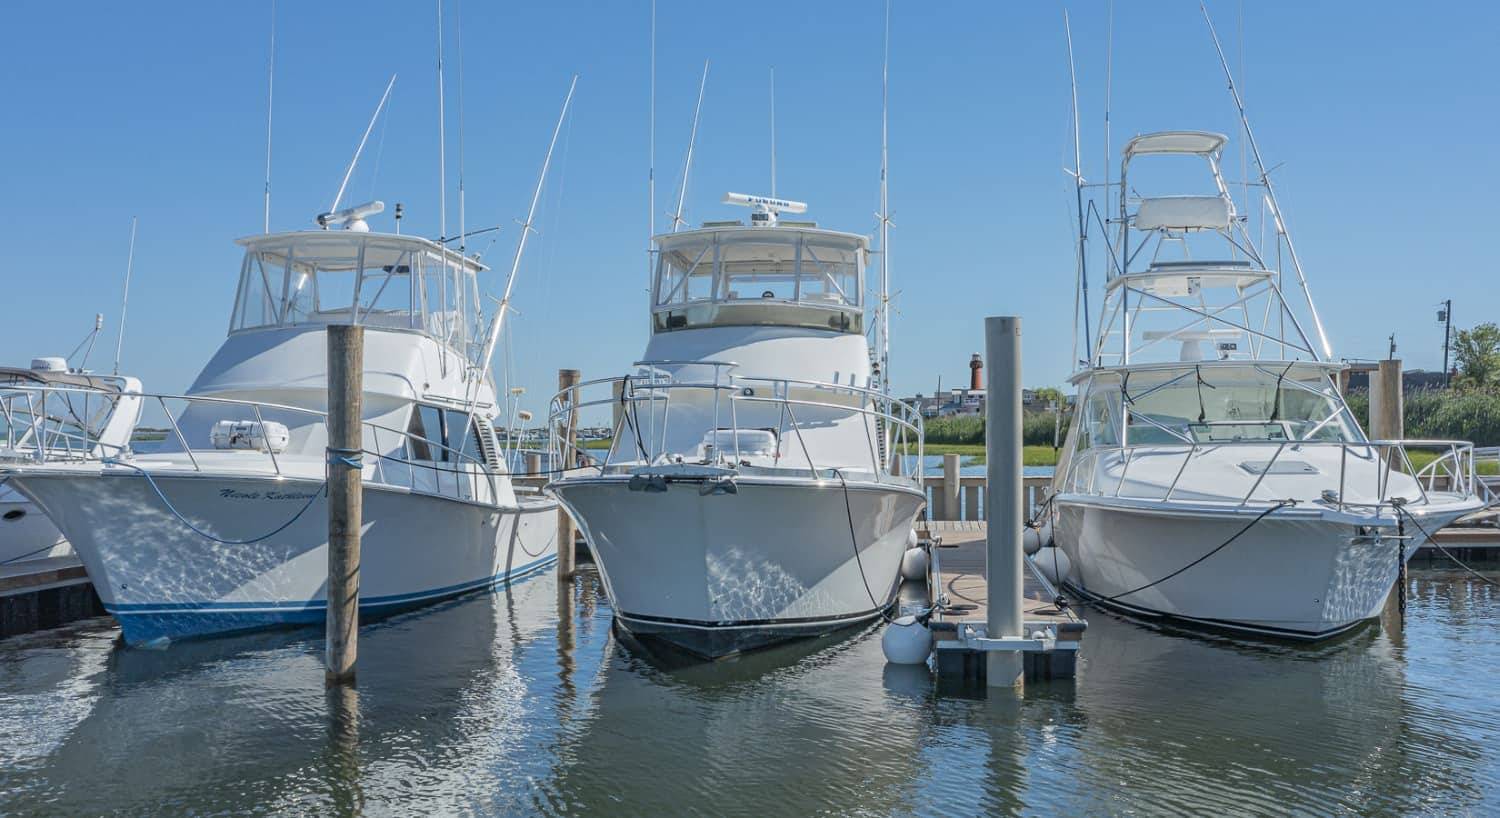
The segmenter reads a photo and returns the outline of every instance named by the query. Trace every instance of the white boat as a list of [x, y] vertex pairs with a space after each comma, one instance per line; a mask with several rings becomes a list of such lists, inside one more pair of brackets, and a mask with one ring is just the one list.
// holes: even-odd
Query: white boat
[[106, 609], [120, 621], [126, 642], [134, 644], [274, 625], [321, 622], [326, 612], [326, 326], [355, 323], [365, 328], [363, 383], [363, 531], [360, 608], [366, 618], [510, 582], [548, 567], [556, 559], [556, 501], [513, 486], [491, 422], [499, 410], [486, 363], [494, 336], [486, 337], [476, 276], [484, 267], [474, 259], [425, 238], [369, 232], [363, 218], [380, 211], [370, 205], [320, 219], [326, 228], [343, 220], [349, 229], [269, 233], [239, 240], [245, 251], [227, 337], [184, 396], [147, 395], [147, 420], [169, 427], [167, 438], [150, 454], [110, 445], [108, 455], [4, 465], [9, 484], [45, 510], [80, 555]]
[[[1264, 170], [1260, 186], [1276, 246], [1262, 251], [1236, 207], [1219, 165], [1227, 137], [1212, 133], [1176, 131], [1137, 136], [1125, 146], [1117, 191], [1122, 191], [1098, 333], [1073, 381], [1078, 390], [1076, 410], [1054, 483], [1055, 538], [1072, 565], [1066, 586], [1089, 599], [1147, 617], [1167, 617], [1220, 628], [1308, 640], [1334, 636], [1378, 615], [1410, 555], [1436, 530], [1485, 505], [1474, 471], [1472, 444], [1452, 441], [1369, 441], [1345, 403], [1338, 377], [1345, 365], [1334, 360]], [[1135, 163], [1146, 157], [1148, 166], [1192, 161], [1207, 169], [1207, 195], [1151, 195], [1151, 174], [1137, 179]], [[1431, 461], [1416, 469], [1410, 451], [1431, 454]]]
[[[101, 450], [117, 451], [128, 444], [141, 412], [141, 383], [136, 378], [71, 371], [63, 358], [46, 357], [33, 359], [30, 368], [0, 368], [0, 464], [35, 462], [41, 455], [55, 460], [101, 454]], [[74, 554], [71, 545], [49, 518], [29, 499], [0, 479], [0, 566]]]
[[555, 398], [550, 423], [563, 464], [580, 462], [571, 433], [581, 414], [610, 412], [614, 441], [601, 462], [571, 471], [547, 486], [574, 517], [592, 548], [618, 623], [638, 637], [656, 638], [703, 656], [716, 657], [794, 637], [818, 635], [877, 617], [893, 605], [912, 523], [925, 502], [920, 477], [894, 474], [892, 453], [909, 440], [920, 445], [920, 416], [874, 386], [863, 299], [868, 241], [862, 236], [777, 220], [779, 212], [803, 212], [801, 203], [732, 194], [725, 201], [754, 207], [750, 227], [731, 221], [657, 236], [650, 339], [634, 374], [586, 383]]

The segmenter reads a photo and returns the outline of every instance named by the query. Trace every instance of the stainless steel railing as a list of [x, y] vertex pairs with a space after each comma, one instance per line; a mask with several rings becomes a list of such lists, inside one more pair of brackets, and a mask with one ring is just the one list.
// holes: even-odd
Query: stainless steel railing
[[[865, 434], [868, 473], [878, 480], [894, 477], [895, 453], [914, 445], [920, 460], [923, 451], [921, 415], [911, 406], [887, 395], [863, 387], [808, 380], [735, 375], [733, 361], [637, 361], [638, 374], [586, 381], [560, 392], [551, 400], [548, 421], [554, 463], [606, 472], [615, 469], [677, 461], [724, 465], [736, 468], [745, 461], [741, 446], [741, 431], [770, 431], [764, 426], [742, 427], [740, 415], [757, 407], [769, 408], [776, 416], [774, 468], [791, 468], [783, 464], [785, 443], [790, 437], [811, 475], [819, 477], [837, 472], [858, 480], [846, 459], [829, 468], [820, 467], [803, 433], [821, 420], [806, 419], [808, 415], [833, 413], [864, 418]], [[706, 392], [707, 423], [700, 417], [687, 421], [700, 426], [689, 433], [711, 432], [715, 446], [711, 457], [702, 458], [697, 451], [675, 451], [669, 441], [674, 421], [673, 408], [690, 402], [697, 409]], [[593, 463], [576, 439], [583, 412], [608, 406], [613, 411], [611, 444], [603, 459]], [[705, 378], [682, 378], [664, 367], [700, 367], [710, 371]], [[726, 433], [734, 450], [720, 451], [718, 433]], [[910, 478], [921, 485], [920, 470]]]

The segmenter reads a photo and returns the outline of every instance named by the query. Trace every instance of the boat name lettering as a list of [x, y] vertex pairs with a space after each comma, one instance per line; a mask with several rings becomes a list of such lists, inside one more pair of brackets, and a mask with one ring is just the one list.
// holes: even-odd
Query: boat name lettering
[[230, 488], [220, 489], [220, 496], [227, 499], [248, 500], [308, 500], [315, 496], [316, 492], [280, 491], [273, 490], [269, 491], [243, 491]]

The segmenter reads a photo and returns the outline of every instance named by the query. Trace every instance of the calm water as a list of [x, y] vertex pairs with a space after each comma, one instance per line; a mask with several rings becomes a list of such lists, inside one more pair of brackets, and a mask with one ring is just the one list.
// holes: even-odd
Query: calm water
[[106, 619], [0, 643], [0, 813], [483, 813], [836, 815], [1175, 812], [1496, 812], [1500, 795], [1500, 594], [1457, 573], [1416, 569], [1405, 629], [1386, 623], [1316, 649], [1248, 644], [1152, 631], [1094, 611], [1077, 682], [1031, 685], [1021, 702], [936, 690], [927, 676], [883, 667], [878, 631], [857, 632], [819, 647], [761, 654], [721, 665], [672, 669], [652, 662], [615, 638], [597, 576], [588, 571], [563, 595], [550, 577], [378, 624], [362, 631], [358, 692], [324, 694], [318, 631], [297, 631], [178, 644], [165, 651], [117, 650]]

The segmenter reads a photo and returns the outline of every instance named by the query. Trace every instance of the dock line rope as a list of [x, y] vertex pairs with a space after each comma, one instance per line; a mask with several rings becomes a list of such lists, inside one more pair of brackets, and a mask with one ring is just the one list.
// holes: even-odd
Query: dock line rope
[[1500, 583], [1482, 574], [1459, 559], [1437, 542], [1412, 514], [1406, 510], [1404, 501], [1394, 499], [1390, 502], [1400, 515], [1404, 515], [1422, 534], [1427, 542], [1437, 549], [1449, 559], [1474, 577], [1491, 586], [1500, 587]]
[[57, 546], [57, 543], [53, 543], [26, 553], [0, 561], [0, 566], [8, 565], [25, 559], [29, 557], [49, 550]]
[[1125, 592], [1106, 597], [1099, 597], [1099, 602], [1111, 602], [1155, 586], [1183, 573], [1217, 553], [1238, 539], [1271, 514], [1282, 509], [1296, 505], [1297, 501], [1292, 499], [1279, 501], [1262, 512], [1232, 536], [1208, 552], [1173, 572], [1151, 582]]
[[847, 481], [841, 469], [837, 468], [830, 468], [832, 472], [839, 477], [841, 485], [852, 546], [863, 585], [874, 608], [880, 611], [881, 618], [888, 623], [893, 620], [886, 609], [890, 606], [883, 607], [876, 599], [868, 583], [868, 579], [862, 563], [855, 526], [852, 517], [852, 508], [850, 502]]
[[309, 509], [319, 496], [326, 493], [327, 483], [326, 479], [321, 486], [291, 518], [268, 533], [261, 536], [242, 540], [232, 540], [220, 538], [201, 529], [177, 510], [147, 470], [133, 464], [112, 458], [104, 458], [102, 462], [107, 465], [116, 465], [132, 469], [142, 475], [166, 508], [187, 528], [206, 539], [225, 545], [249, 545], [269, 539], [292, 525]]

